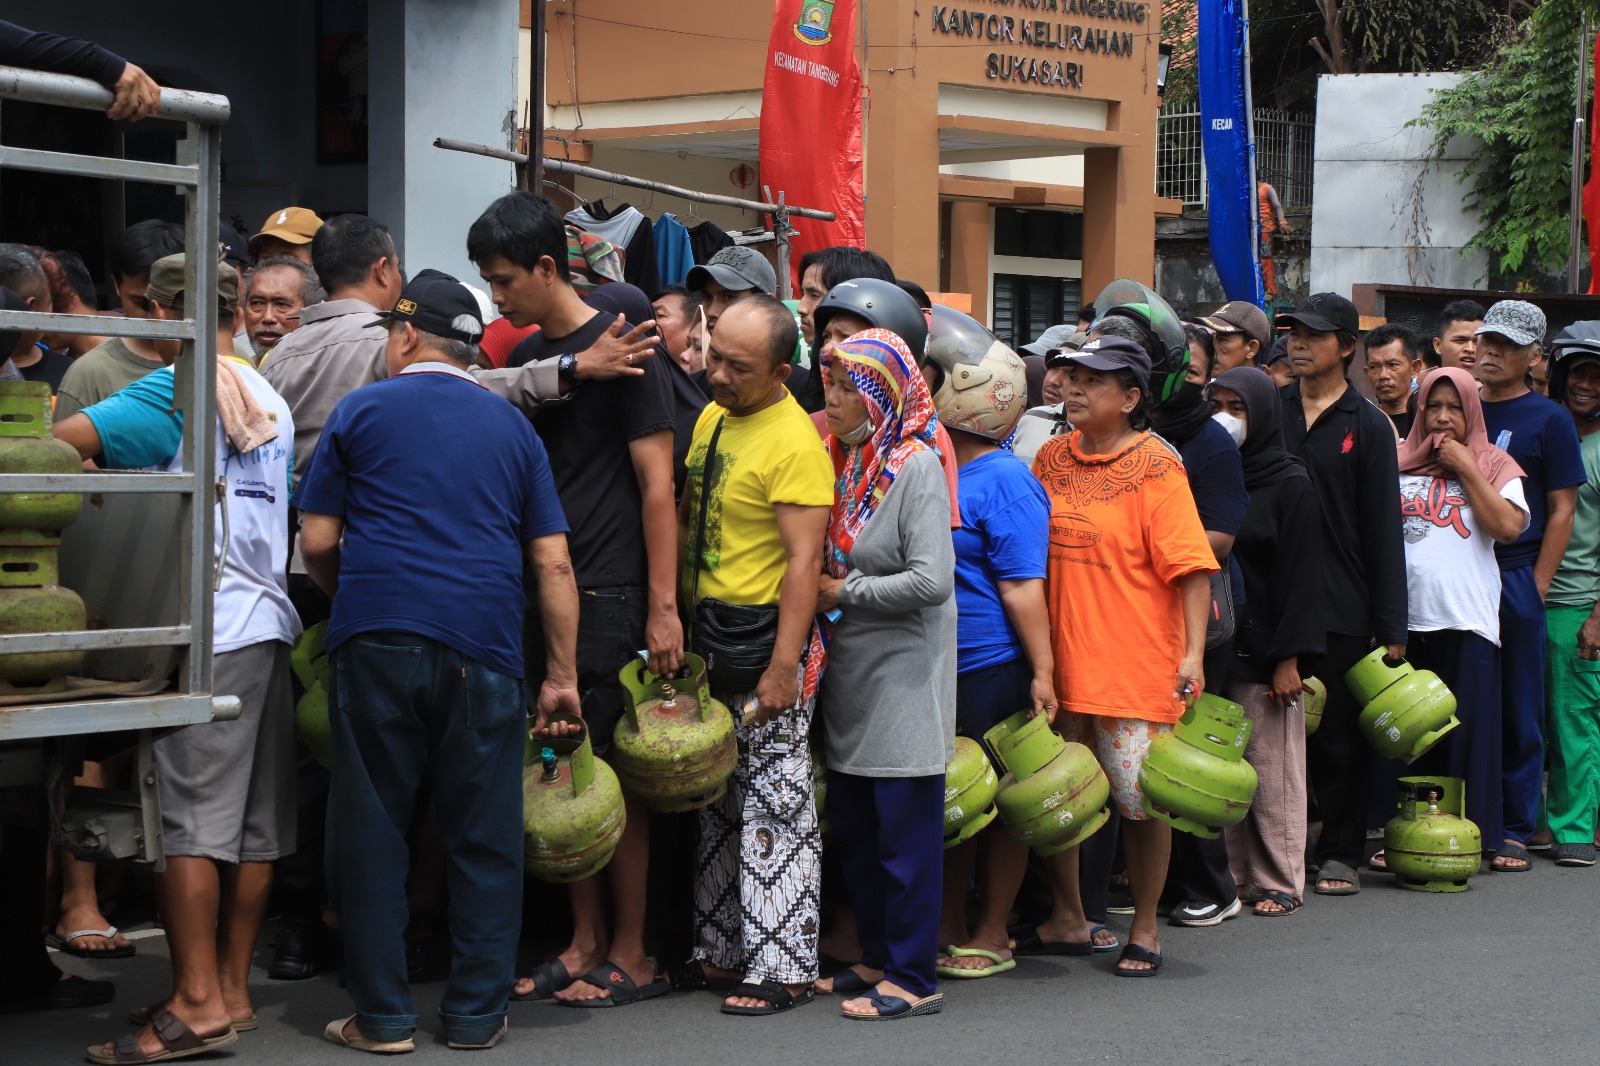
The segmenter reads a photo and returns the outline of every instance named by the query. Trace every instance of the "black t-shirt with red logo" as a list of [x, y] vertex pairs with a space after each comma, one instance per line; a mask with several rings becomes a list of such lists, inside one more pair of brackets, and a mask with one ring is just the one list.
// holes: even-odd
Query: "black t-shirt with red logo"
[[1284, 404], [1283, 432], [1287, 449], [1307, 463], [1324, 516], [1324, 615], [1329, 633], [1374, 639], [1383, 644], [1406, 643], [1408, 626], [1407, 584], [1398, 487], [1398, 461], [1394, 425], [1380, 409], [1350, 387], [1322, 413], [1308, 430], [1298, 380], [1279, 390]]

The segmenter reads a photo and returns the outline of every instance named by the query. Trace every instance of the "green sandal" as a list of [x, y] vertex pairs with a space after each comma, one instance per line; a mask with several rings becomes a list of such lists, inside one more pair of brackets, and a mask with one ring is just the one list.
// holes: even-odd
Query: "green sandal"
[[951, 945], [945, 950], [944, 955], [954, 958], [984, 958], [990, 961], [991, 965], [979, 968], [970, 968], [951, 966], [936, 966], [936, 972], [939, 976], [952, 979], [976, 979], [989, 977], [1012, 970], [1016, 967], [1016, 959], [1004, 959], [995, 952], [979, 948], [965, 948]]

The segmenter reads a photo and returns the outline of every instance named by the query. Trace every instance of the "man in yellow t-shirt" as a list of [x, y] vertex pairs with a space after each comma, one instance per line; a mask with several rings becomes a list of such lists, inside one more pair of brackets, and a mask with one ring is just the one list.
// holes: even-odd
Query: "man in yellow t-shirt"
[[681, 988], [732, 988], [721, 1009], [732, 1014], [774, 1014], [809, 1000], [817, 974], [820, 838], [813, 798], [807, 737], [815, 701], [801, 698], [801, 656], [810, 642], [825, 528], [833, 498], [832, 466], [810, 418], [784, 388], [797, 331], [792, 314], [771, 296], [753, 295], [724, 310], [707, 353], [707, 381], [713, 401], [698, 419], [687, 460], [687, 487], [679, 510], [680, 542], [684, 545], [683, 602], [694, 620], [707, 600], [738, 606], [777, 605], [776, 638], [760, 679], [712, 673], [713, 692], [735, 713], [741, 763], [724, 797], [700, 811], [694, 960], [678, 978]]

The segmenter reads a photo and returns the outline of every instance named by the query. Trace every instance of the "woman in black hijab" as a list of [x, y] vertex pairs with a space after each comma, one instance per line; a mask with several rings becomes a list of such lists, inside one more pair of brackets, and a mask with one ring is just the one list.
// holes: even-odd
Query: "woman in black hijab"
[[1206, 393], [1218, 415], [1245, 422], [1240, 451], [1249, 503], [1232, 554], [1243, 575], [1245, 602], [1238, 615], [1235, 653], [1224, 689], [1227, 698], [1241, 705], [1255, 726], [1245, 755], [1260, 777], [1256, 798], [1244, 821], [1226, 831], [1230, 865], [1242, 899], [1252, 903], [1257, 916], [1287, 916], [1302, 906], [1305, 878], [1306, 818], [1306, 750], [1302, 692], [1309, 659], [1324, 651], [1325, 627], [1318, 614], [1322, 525], [1319, 502], [1305, 466], [1284, 447], [1281, 420], [1282, 405], [1272, 380], [1258, 368], [1242, 367], [1224, 372], [1213, 381]]

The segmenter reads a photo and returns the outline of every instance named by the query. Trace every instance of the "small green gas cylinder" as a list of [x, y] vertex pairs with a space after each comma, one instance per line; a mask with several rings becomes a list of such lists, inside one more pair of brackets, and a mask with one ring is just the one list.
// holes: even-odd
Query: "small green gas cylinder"
[[[525, 849], [525, 868], [537, 878], [552, 882], [570, 882], [588, 878], [603, 868], [611, 858], [625, 826], [626, 814], [618, 778], [607, 764], [593, 755], [586, 725], [574, 737], [540, 738], [540, 756], [523, 770]], [[576, 716], [550, 715], [550, 721], [582, 722]]]
[[1468, 879], [1480, 869], [1482, 844], [1480, 828], [1464, 817], [1464, 780], [1450, 777], [1408, 777], [1398, 780], [1397, 816], [1386, 824], [1384, 835], [1385, 861], [1401, 888], [1427, 892], [1459, 892], [1468, 889]]
[[1209, 840], [1218, 837], [1220, 830], [1242, 820], [1254, 797], [1258, 783], [1256, 772], [1242, 757], [1253, 727], [1240, 706], [1212, 694], [1203, 692], [1169, 732], [1154, 738], [1139, 774], [1143, 811], [1189, 833]]
[[996, 816], [995, 800], [999, 787], [999, 778], [977, 741], [959, 735], [955, 740], [955, 753], [945, 770], [944, 842], [946, 850], [970, 839], [993, 821]]

